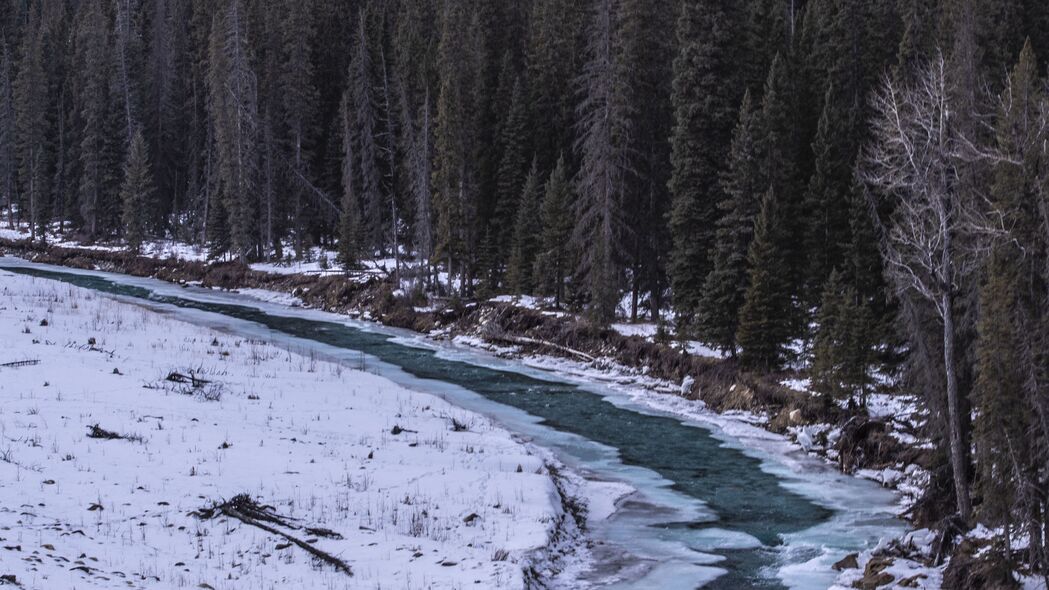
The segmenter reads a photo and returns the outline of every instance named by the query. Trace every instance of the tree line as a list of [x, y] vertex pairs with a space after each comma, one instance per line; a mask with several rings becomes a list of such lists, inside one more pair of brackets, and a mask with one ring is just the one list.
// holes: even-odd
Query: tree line
[[1049, 262], [1044, 69], [1036, 60], [1049, 54], [1049, 6], [1038, 0], [505, 0], [6, 0], [0, 3], [0, 196], [9, 220], [29, 223], [35, 240], [70, 231], [85, 241], [125, 240], [132, 249], [160, 236], [205, 245], [212, 257], [245, 261], [302, 258], [316, 245], [339, 250], [338, 263], [351, 270], [370, 257], [393, 257], [399, 275], [432, 292], [476, 298], [504, 292], [543, 295], [605, 324], [623, 309], [628, 317], [672, 324], [679, 335], [716, 345], [747, 370], [774, 371], [799, 362], [810, 368], [814, 389], [829, 398], [863, 400], [878, 373], [901, 369], [908, 385], [923, 394], [940, 459], [923, 508], [936, 517], [977, 514], [1031, 540], [1030, 562], [1046, 569], [1045, 524], [1049, 498], [1048, 304]]

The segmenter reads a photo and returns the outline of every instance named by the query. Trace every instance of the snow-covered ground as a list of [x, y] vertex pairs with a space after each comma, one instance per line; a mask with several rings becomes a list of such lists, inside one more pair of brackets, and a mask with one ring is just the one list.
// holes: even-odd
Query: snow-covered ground
[[[140, 587], [237, 589], [278, 588], [512, 588], [524, 585], [522, 570], [534, 550], [545, 545], [561, 510], [558, 494], [542, 460], [484, 417], [459, 409], [432, 395], [406, 390], [381, 377], [300, 355], [267, 343], [229, 336], [61, 283], [0, 272], [0, 364], [30, 361], [24, 365], [0, 367], [0, 575], [12, 575], [26, 588]], [[286, 538], [224, 516], [203, 519], [191, 513], [244, 493], [288, 520], [274, 528], [349, 563], [353, 577], [317, 561]], [[88, 437], [92, 425], [128, 438], [110, 440]], [[174, 372], [210, 383], [176, 383], [167, 379]]]
[[[205, 261], [207, 257], [207, 250], [201, 246], [167, 239], [147, 241], [142, 246], [141, 255], [161, 259], [172, 258], [189, 261]], [[53, 245], [68, 248], [79, 248], [89, 250], [112, 252], [120, 252], [126, 250], [127, 246], [123, 243], [99, 244], [83, 244], [77, 241], [63, 238], [56, 239], [54, 235], [48, 235], [48, 242]], [[15, 229], [8, 228], [5, 223], [0, 229], [0, 238], [15, 240], [22, 240], [27, 239], [32, 236], [29, 231], [24, 225]]]

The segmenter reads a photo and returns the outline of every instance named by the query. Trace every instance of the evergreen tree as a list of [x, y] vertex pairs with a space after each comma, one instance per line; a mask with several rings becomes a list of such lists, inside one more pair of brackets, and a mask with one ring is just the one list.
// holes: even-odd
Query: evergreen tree
[[39, 12], [35, 8], [29, 11], [29, 18], [24, 28], [23, 39], [19, 53], [20, 63], [14, 89], [16, 124], [16, 142], [18, 157], [18, 176], [20, 183], [20, 216], [28, 222], [31, 230], [31, 238], [44, 237], [50, 217], [48, 210], [49, 178], [48, 173], [53, 154], [48, 146], [48, 115], [49, 91], [44, 64], [43, 41]]
[[440, 40], [438, 46], [438, 65], [440, 85], [435, 122], [435, 140], [434, 177], [436, 224], [435, 255], [445, 260], [448, 268], [449, 291], [456, 274], [460, 279], [461, 290], [467, 294], [472, 278], [478, 233], [476, 226], [479, 197], [479, 152], [481, 148], [479, 125], [482, 112], [479, 95], [483, 90], [484, 55], [482, 50], [484, 44], [483, 31], [468, 1], [445, 4], [440, 19]]
[[873, 360], [873, 319], [867, 306], [860, 302], [857, 293], [843, 282], [841, 275], [833, 270], [826, 283], [818, 316], [818, 325], [813, 346], [813, 360], [810, 374], [813, 390], [837, 399], [858, 399], [861, 406], [865, 405], [871, 380], [869, 375]]
[[755, 224], [754, 237], [749, 250], [750, 281], [740, 313], [737, 337], [741, 352], [741, 363], [748, 368], [770, 371], [778, 369], [786, 359], [787, 349], [792, 334], [791, 301], [788, 279], [783, 275], [789, 271], [784, 258], [783, 250], [776, 245], [781, 242], [782, 220], [779, 202], [774, 192], [771, 188], [763, 197], [760, 211]]
[[338, 263], [347, 271], [358, 267], [361, 257], [360, 230], [360, 205], [355, 185], [355, 158], [353, 138], [354, 117], [352, 103], [349, 96], [345, 96], [342, 104], [343, 136], [342, 192], [341, 209], [339, 222]]
[[0, 39], [0, 53], [0, 112], [0, 197], [3, 201], [6, 211], [7, 223], [10, 228], [14, 229], [14, 205], [17, 200], [16, 193], [17, 171], [16, 144], [17, 138], [16, 129], [15, 104], [12, 75], [12, 55], [5, 39]]
[[979, 511], [991, 524], [1008, 525], [1014, 520], [1013, 511], [1021, 506], [1028, 459], [1031, 455], [1028, 445], [1029, 416], [1033, 414], [1026, 405], [1023, 393], [1024, 376], [1017, 361], [1020, 345], [1014, 311], [1021, 303], [1015, 295], [1019, 283], [1015, 261], [1019, 253], [1012, 248], [1002, 247], [992, 257], [988, 281], [981, 292], [977, 377], [973, 394], [977, 415], [974, 426], [977, 452], [978, 485], [984, 499]]
[[80, 73], [79, 118], [82, 124], [80, 131], [80, 170], [78, 202], [85, 235], [89, 240], [99, 238], [106, 225], [105, 221], [110, 205], [107, 201], [110, 197], [113, 171], [107, 166], [106, 153], [113, 134], [116, 130], [110, 126], [111, 118], [110, 76], [107, 67], [109, 30], [100, 0], [92, 0], [82, 5], [77, 34], [77, 69]]
[[827, 92], [823, 112], [820, 116], [817, 135], [812, 148], [815, 155], [815, 170], [810, 178], [804, 197], [804, 208], [807, 227], [804, 235], [806, 256], [808, 260], [807, 281], [810, 301], [815, 300], [816, 293], [834, 268], [843, 268], [845, 252], [851, 238], [849, 194], [856, 150], [850, 145], [856, 134], [855, 118], [858, 105], [848, 111], [849, 119], [836, 121], [832, 117], [843, 112], [837, 101], [847, 98], [838, 96], [832, 86]]
[[[760, 140], [759, 147], [769, 184], [776, 196], [778, 221], [773, 246], [778, 252], [784, 266], [780, 270], [786, 297], [791, 297], [802, 292], [806, 267], [803, 245], [806, 227], [803, 205], [802, 179], [806, 178], [805, 165], [798, 114], [795, 64], [778, 54], [774, 59], [767, 80], [759, 117]], [[804, 310], [799, 306], [787, 306], [791, 316], [785, 319], [791, 336], [802, 337], [807, 322], [802, 316]]]
[[130, 146], [136, 128], [141, 118], [140, 81], [142, 77], [142, 67], [143, 51], [141, 0], [116, 0], [115, 5], [113, 28], [113, 51], [112, 55], [114, 75], [109, 78], [111, 85], [110, 91], [115, 99], [114, 103], [120, 113], [116, 118], [119, 122], [117, 128], [123, 131], [124, 140], [122, 144], [125, 148]]
[[189, 3], [169, 0], [154, 0], [151, 4], [147, 58], [149, 63], [145, 68], [143, 118], [150, 139], [151, 159], [157, 191], [157, 210], [151, 222], [157, 228], [169, 227], [176, 232], [180, 231], [178, 216], [186, 211], [188, 203], [183, 202], [188, 173], [186, 139], [194, 133], [182, 108], [189, 103], [190, 53], [188, 45]]
[[584, 34], [586, 30], [587, 4], [580, 2], [566, 2], [562, 0], [534, 0], [526, 52], [528, 101], [531, 108], [530, 120], [534, 122], [531, 137], [541, 169], [551, 169], [558, 157], [573, 145], [574, 134], [576, 94], [573, 82], [578, 75], [584, 60]]
[[[499, 241], [495, 245], [495, 266], [499, 267], [509, 258], [512, 238], [512, 234], [504, 229], [514, 225], [520, 199], [523, 194], [526, 176], [527, 122], [524, 92], [519, 78], [514, 82], [511, 102], [502, 129], [502, 157], [498, 167], [495, 210], [490, 224]], [[494, 274], [499, 275], [497, 267]]]
[[147, 237], [148, 223], [153, 205], [154, 187], [147, 145], [140, 128], [135, 131], [130, 145], [124, 170], [124, 178], [120, 193], [122, 205], [122, 218], [125, 237], [129, 250], [135, 253], [139, 253], [143, 240]]
[[973, 389], [974, 425], [978, 489], [983, 499], [978, 512], [991, 525], [1006, 527], [1006, 542], [1013, 535], [1042, 530], [1045, 518], [1040, 498], [1030, 491], [1045, 485], [1044, 448], [1049, 433], [1034, 426], [1044, 390], [1045, 342], [1039, 340], [1049, 308], [1045, 299], [1049, 245], [1037, 210], [1047, 203], [1044, 180], [1038, 177], [1046, 164], [1043, 146], [1047, 136], [1036, 112], [1045, 105], [1045, 95], [1031, 43], [1027, 43], [1008, 79], [997, 120], [997, 145], [1003, 157], [996, 167], [990, 197], [1008, 232], [1008, 238], [994, 245], [987, 264], [987, 279], [980, 292], [976, 376]]
[[848, 194], [849, 226], [850, 237], [844, 251], [844, 264], [842, 270], [842, 279], [858, 296], [862, 304], [871, 310], [878, 332], [888, 340], [892, 338], [892, 329], [893, 311], [889, 301], [885, 279], [883, 262], [878, 247], [878, 240], [874, 223], [874, 214], [871, 209], [872, 204], [866, 188], [862, 183], [854, 179]]
[[714, 266], [706, 279], [700, 305], [699, 336], [734, 355], [736, 351], [736, 335], [740, 313], [749, 282], [748, 253], [753, 236], [754, 222], [760, 208], [761, 196], [769, 186], [758, 144], [759, 136], [755, 112], [749, 91], [744, 96], [730, 151], [728, 170], [723, 174], [721, 187], [727, 197], [719, 206], [722, 214], [718, 224], [717, 239], [713, 258]]
[[[314, 70], [311, 44], [315, 34], [312, 17], [314, 0], [282, 0], [277, 12], [284, 17], [279, 29], [281, 47], [279, 54], [279, 72], [274, 83], [280, 97], [280, 120], [283, 124], [280, 135], [283, 139], [281, 152], [287, 155], [289, 174], [292, 178], [288, 185], [291, 197], [296, 249], [300, 254], [305, 248], [306, 221], [304, 217], [309, 186], [310, 164], [317, 135], [314, 130], [318, 93], [314, 83]], [[270, 230], [270, 241], [277, 239]]]
[[211, 224], [217, 233], [223, 225], [229, 230], [228, 241], [216, 233], [217, 239], [213, 240], [213, 254], [219, 254], [227, 243], [231, 254], [243, 263], [252, 255], [257, 243], [254, 230], [256, 205], [258, 135], [257, 86], [252, 66], [247, 34], [247, 16], [239, 0], [229, 0], [227, 6], [214, 20], [211, 33], [208, 76], [211, 113], [215, 132], [214, 143], [218, 168], [217, 175], [221, 206], [215, 208], [216, 213], [223, 211], [227, 220], [222, 224]]
[[652, 0], [622, 0], [619, 28], [622, 41], [621, 57], [626, 83], [625, 93], [631, 117], [630, 160], [624, 207], [627, 233], [625, 247], [629, 255], [630, 320], [637, 321], [640, 307], [647, 304], [653, 321], [658, 323], [667, 285], [666, 268], [671, 239], [666, 220], [670, 207], [671, 197], [668, 184], [671, 176], [669, 137], [673, 128], [673, 107], [669, 99], [673, 75], [672, 64], [674, 55], [673, 38], [664, 33], [673, 28], [677, 11]]
[[581, 255], [578, 272], [590, 298], [589, 312], [593, 320], [603, 323], [613, 320], [618, 302], [622, 268], [623, 211], [624, 185], [628, 171], [629, 121], [628, 106], [624, 92], [625, 82], [618, 51], [620, 41], [615, 24], [617, 20], [617, 0], [599, 0], [595, 6], [587, 48], [588, 59], [580, 79], [583, 98], [578, 108], [580, 132], [578, 147], [581, 163], [577, 181], [576, 226], [572, 237]]
[[543, 188], [540, 181], [535, 158], [525, 181], [513, 229], [511, 254], [509, 260], [507, 278], [511, 293], [533, 293], [535, 289], [534, 264], [541, 245], [542, 220], [540, 214], [541, 195]]
[[673, 203], [670, 218], [670, 229], [673, 240], [669, 269], [678, 321], [685, 326], [691, 323], [702, 296], [704, 283], [712, 267], [711, 254], [715, 240], [717, 205], [725, 199], [718, 180], [724, 166], [725, 148], [729, 143], [742, 91], [740, 80], [728, 73], [737, 71], [738, 28], [737, 3], [723, 0], [686, 0], [677, 23], [678, 52], [673, 64], [674, 77], [671, 98], [674, 109], [674, 127], [671, 141], [673, 174], [670, 181]]
[[365, 233], [367, 247], [371, 250], [382, 246], [383, 202], [379, 164], [379, 154], [376, 139], [378, 125], [374, 94], [373, 69], [369, 36], [367, 32], [367, 11], [362, 11], [357, 28], [357, 41], [351, 66], [350, 83], [347, 92], [351, 92], [353, 109], [356, 119], [353, 137], [356, 146], [357, 166], [360, 180], [359, 189], [360, 201], [363, 208], [362, 228]]
[[541, 208], [542, 231], [540, 250], [536, 265], [536, 276], [542, 290], [546, 294], [553, 294], [555, 306], [559, 308], [564, 299], [564, 292], [566, 276], [570, 267], [569, 242], [572, 230], [572, 217], [571, 213], [573, 197], [565, 157], [561, 155], [545, 186], [545, 191]]

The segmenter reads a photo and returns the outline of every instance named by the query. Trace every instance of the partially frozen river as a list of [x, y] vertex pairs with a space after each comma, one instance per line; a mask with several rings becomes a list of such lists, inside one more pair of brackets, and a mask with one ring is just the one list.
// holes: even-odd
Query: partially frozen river
[[613, 516], [590, 523], [598, 566], [590, 577], [597, 586], [619, 588], [787, 588], [803, 590], [828, 588], [836, 576], [830, 565], [847, 553], [872, 547], [880, 539], [900, 532], [904, 524], [894, 518], [896, 496], [872, 483], [841, 475], [820, 461], [793, 450], [777, 437], [733, 436], [711, 421], [697, 422], [648, 408], [622, 391], [596, 383], [584, 383], [461, 347], [440, 345], [413, 334], [335, 315], [265, 303], [245, 296], [99, 272], [74, 271], [0, 257], [0, 269], [68, 282], [142, 304], [191, 322], [246, 336], [266, 339], [371, 370], [405, 386], [443, 395], [453, 403], [491, 416], [512, 431], [553, 452], [566, 465], [590, 478], [623, 483], [637, 490], [621, 499]]

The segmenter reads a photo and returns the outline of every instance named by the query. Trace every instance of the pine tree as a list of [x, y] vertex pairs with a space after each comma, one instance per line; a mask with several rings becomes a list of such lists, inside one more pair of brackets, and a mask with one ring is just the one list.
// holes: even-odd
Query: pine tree
[[113, 28], [113, 51], [112, 55], [114, 74], [110, 79], [112, 95], [120, 113], [116, 118], [119, 122], [117, 128], [123, 131], [124, 138], [123, 147], [128, 147], [132, 141], [134, 133], [141, 119], [140, 81], [142, 77], [142, 66], [143, 51], [141, 2], [137, 0], [116, 0]]
[[[313, 0], [282, 0], [278, 12], [284, 17], [279, 26], [280, 43], [279, 60], [279, 70], [273, 84], [279, 92], [280, 102], [279, 106], [282, 144], [281, 152], [286, 155], [291, 181], [287, 184], [291, 196], [296, 251], [300, 253], [304, 250], [304, 235], [307, 231], [305, 216], [309, 170], [314, 147], [315, 108], [318, 101], [318, 93], [314, 83], [314, 71], [311, 46], [315, 32], [313, 25]], [[271, 230], [271, 242], [276, 239]]]
[[222, 204], [214, 210], [224, 212], [226, 219], [222, 224], [211, 224], [215, 233], [225, 225], [229, 233], [228, 241], [217, 232], [213, 241], [213, 254], [223, 253], [221, 248], [228, 244], [231, 254], [242, 262], [246, 261], [257, 245], [255, 225], [258, 141], [258, 109], [256, 79], [252, 66], [247, 34], [247, 16], [239, 0], [229, 0], [226, 7], [213, 22], [210, 41], [208, 81], [212, 122], [215, 132], [214, 143], [218, 168], [218, 186]]
[[48, 116], [49, 90], [44, 65], [43, 36], [38, 10], [31, 10], [24, 29], [22, 45], [19, 52], [20, 63], [14, 89], [16, 121], [16, 141], [18, 157], [18, 175], [22, 200], [19, 207], [21, 217], [29, 222], [32, 239], [44, 238], [50, 217], [48, 211], [49, 178], [47, 173], [52, 159], [52, 153], [48, 146]]
[[861, 406], [865, 405], [871, 381], [869, 375], [873, 359], [873, 319], [867, 306], [860, 302], [857, 293], [843, 282], [840, 273], [833, 271], [826, 282], [818, 317], [818, 325], [813, 346], [813, 360], [810, 374], [813, 390], [836, 399], [858, 399]]
[[532, 4], [531, 25], [527, 41], [526, 53], [528, 102], [531, 108], [530, 120], [536, 122], [531, 131], [531, 138], [541, 169], [551, 169], [560, 154], [571, 149], [573, 142], [574, 107], [576, 103], [576, 89], [573, 82], [578, 75], [584, 60], [584, 34], [586, 30], [587, 4], [582, 2], [566, 2], [562, 0], [535, 0]]
[[691, 323], [702, 296], [704, 283], [712, 267], [711, 254], [715, 239], [718, 203], [725, 200], [719, 181], [742, 93], [741, 81], [726, 73], [737, 72], [738, 29], [737, 2], [722, 0], [689, 0], [684, 3], [677, 25], [678, 53], [673, 62], [674, 79], [671, 97], [675, 122], [671, 140], [673, 173], [670, 183], [673, 200], [669, 226], [673, 240], [669, 269], [678, 321], [685, 326]]
[[759, 149], [759, 130], [757, 126], [757, 116], [748, 90], [744, 97], [729, 156], [728, 170], [723, 174], [721, 187], [727, 197], [720, 205], [722, 216], [718, 223], [717, 238], [713, 259], [714, 265], [705, 282], [700, 307], [698, 332], [701, 338], [734, 355], [737, 347], [736, 339], [740, 312], [743, 305], [749, 281], [748, 253], [753, 236], [755, 218], [760, 210], [762, 192], [768, 188], [768, 181]]
[[[801, 187], [806, 174], [798, 115], [796, 72], [795, 64], [778, 54], [773, 60], [766, 83], [759, 119], [760, 139], [759, 148], [770, 186], [775, 194], [778, 219], [774, 247], [779, 253], [783, 266], [781, 270], [785, 295], [789, 298], [802, 292], [806, 265], [802, 237], [806, 229]], [[785, 310], [792, 314], [787, 319], [790, 336], [803, 337], [807, 322], [802, 316], [805, 310], [800, 306], [788, 306]]]
[[778, 369], [785, 359], [792, 331], [792, 316], [789, 280], [784, 276], [788, 271], [782, 249], [777, 245], [781, 242], [782, 220], [779, 202], [774, 192], [771, 188], [763, 197], [760, 212], [755, 224], [754, 235], [748, 255], [750, 270], [750, 281], [740, 313], [737, 337], [741, 352], [741, 362], [745, 367], [769, 371]]
[[124, 168], [124, 179], [120, 194], [122, 205], [122, 218], [125, 238], [130, 251], [138, 253], [147, 234], [149, 220], [154, 205], [153, 200], [155, 190], [149, 160], [148, 148], [140, 127], [135, 131]]
[[[512, 234], [504, 229], [514, 225], [520, 199], [523, 192], [527, 171], [526, 151], [527, 147], [527, 118], [524, 91], [519, 77], [514, 83], [511, 102], [502, 127], [502, 157], [498, 167], [495, 209], [491, 222], [495, 235], [500, 236], [495, 247], [495, 266], [500, 267], [509, 258], [512, 238]], [[495, 276], [500, 275], [496, 267]]]
[[831, 119], [843, 110], [837, 102], [849, 98], [836, 95], [835, 88], [829, 87], [824, 104], [824, 108], [819, 120], [817, 136], [812, 148], [815, 156], [815, 168], [803, 198], [803, 203], [807, 225], [804, 235], [807, 264], [807, 283], [810, 301], [816, 300], [818, 290], [834, 268], [843, 268], [845, 251], [851, 238], [850, 215], [850, 200], [851, 180], [856, 151], [851, 144], [857, 132], [854, 122], [858, 105], [848, 112], [849, 117], [845, 120]]
[[347, 272], [359, 266], [361, 256], [360, 229], [360, 205], [355, 184], [355, 158], [353, 138], [354, 118], [352, 102], [349, 96], [344, 96], [341, 110], [343, 127], [342, 191], [341, 208], [339, 223], [338, 262]]
[[587, 48], [588, 59], [580, 80], [584, 96], [578, 108], [580, 135], [578, 144], [581, 166], [577, 181], [576, 225], [572, 238], [581, 255], [578, 273], [589, 294], [589, 314], [594, 321], [604, 323], [613, 320], [618, 302], [622, 270], [624, 221], [623, 216], [624, 183], [628, 172], [629, 114], [624, 89], [626, 83], [618, 56], [619, 39], [616, 28], [617, 0], [599, 0], [595, 6]]
[[425, 88], [417, 126], [410, 119], [411, 110], [406, 103], [401, 111], [406, 118], [403, 127], [409, 133], [407, 164], [410, 171], [410, 189], [413, 220], [413, 234], [415, 250], [422, 264], [426, 267], [427, 282], [429, 282], [429, 269], [434, 251], [432, 197], [432, 126], [429, 88]]
[[903, 0], [900, 5], [903, 28], [901, 41], [898, 49], [894, 73], [897, 80], [904, 80], [914, 73], [932, 54], [936, 41], [936, 19], [934, 15], [935, 5], [924, 0]]
[[16, 193], [17, 170], [16, 145], [17, 138], [16, 129], [15, 106], [12, 75], [12, 63], [13, 59], [9, 48], [6, 39], [0, 39], [2, 45], [0, 57], [0, 197], [3, 201], [6, 211], [7, 223], [10, 228], [14, 229], [14, 205], [17, 200]]
[[[148, 130], [158, 201], [156, 217], [150, 221], [160, 230], [175, 225], [189, 203], [182, 202], [188, 168], [186, 164], [188, 158], [186, 139], [194, 133], [182, 109], [189, 102], [190, 50], [188, 46], [189, 3], [166, 0], [155, 0], [151, 5], [147, 60], [143, 109], [143, 123]], [[170, 227], [177, 233], [182, 227]]]
[[542, 220], [540, 214], [540, 207], [542, 187], [537, 166], [537, 162], [534, 158], [525, 181], [513, 229], [511, 254], [509, 259], [507, 278], [511, 293], [533, 293], [535, 289], [534, 263], [541, 245]]
[[459, 275], [462, 293], [469, 292], [480, 230], [476, 226], [479, 198], [479, 164], [481, 106], [479, 96], [483, 90], [482, 77], [484, 68], [483, 33], [469, 2], [457, 2], [444, 5], [440, 21], [440, 40], [438, 46], [438, 65], [440, 85], [435, 122], [434, 205], [436, 216], [435, 254], [447, 262], [450, 291], [455, 277]]
[[1018, 281], [1015, 261], [1019, 253], [1011, 248], [1001, 248], [991, 258], [989, 278], [981, 293], [977, 377], [973, 393], [977, 416], [974, 424], [976, 447], [976, 463], [979, 474], [977, 481], [984, 500], [979, 512], [993, 524], [1005, 525], [1014, 521], [1013, 511], [1021, 506], [1024, 482], [1021, 478], [1027, 472], [1029, 418], [1034, 412], [1026, 405], [1023, 393], [1024, 376], [1017, 360], [1020, 346], [1014, 309], [1021, 305], [1016, 296]]
[[1039, 415], [1040, 380], [1044, 378], [1044, 342], [1038, 339], [1048, 311], [1044, 295], [1048, 277], [1046, 267], [1048, 241], [1037, 210], [1047, 203], [1044, 180], [1038, 177], [1045, 164], [1044, 143], [1047, 137], [1037, 114], [1046, 102], [1032, 45], [1027, 42], [1007, 81], [997, 119], [997, 145], [1004, 158], [997, 164], [989, 197], [1008, 232], [1008, 238], [995, 244], [987, 262], [987, 279], [980, 290], [976, 377], [972, 394], [975, 417], [973, 439], [976, 447], [977, 485], [983, 499], [978, 512], [991, 525], [1006, 526], [1006, 542], [1010, 536], [1010, 525], [1019, 534], [1041, 531], [1045, 517], [1038, 497], [1029, 491], [1043, 485], [1045, 475], [1037, 473], [1044, 462], [1045, 429], [1033, 428], [1032, 418]]
[[383, 202], [379, 164], [379, 155], [376, 139], [378, 125], [374, 94], [373, 67], [369, 37], [367, 33], [367, 11], [362, 11], [357, 28], [355, 52], [350, 66], [351, 72], [350, 92], [356, 121], [354, 137], [360, 182], [359, 187], [360, 202], [363, 208], [362, 229], [365, 233], [367, 247], [372, 250], [382, 246]]
[[849, 220], [850, 237], [844, 251], [844, 263], [842, 269], [843, 281], [857, 293], [863, 305], [870, 309], [879, 333], [891, 338], [893, 314], [888, 298], [883, 261], [878, 246], [878, 239], [874, 223], [874, 215], [871, 209], [872, 203], [866, 187], [858, 179], [854, 179], [848, 194]]
[[558, 159], [557, 164], [546, 183], [541, 209], [542, 230], [540, 250], [536, 265], [536, 277], [540, 287], [545, 294], [553, 294], [555, 307], [560, 307], [564, 299], [564, 283], [570, 267], [569, 242], [572, 230], [572, 187], [563, 153]]
[[673, 107], [669, 99], [673, 75], [672, 66], [674, 55], [673, 39], [664, 33], [673, 28], [677, 12], [654, 0], [621, 0], [619, 24], [626, 99], [629, 106], [631, 136], [629, 150], [630, 160], [624, 207], [627, 233], [625, 247], [628, 253], [630, 298], [629, 315], [631, 321], [637, 321], [641, 307], [647, 304], [653, 321], [658, 323], [667, 285], [666, 268], [671, 239], [666, 220], [670, 207], [671, 197], [668, 184], [672, 173], [669, 138], [673, 127]]
[[80, 74], [79, 119], [82, 123], [80, 131], [80, 173], [78, 199], [80, 216], [83, 221], [83, 232], [89, 240], [99, 238], [103, 229], [111, 183], [108, 179], [112, 173], [108, 168], [105, 156], [113, 130], [110, 126], [110, 78], [108, 68], [108, 40], [109, 32], [104, 11], [99, 0], [91, 0], [82, 6], [77, 33], [77, 70]]

